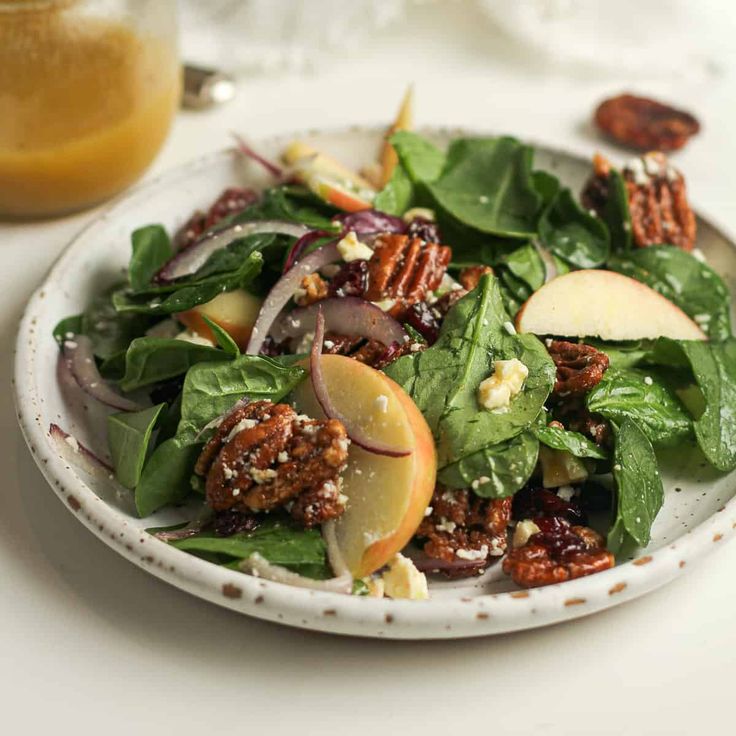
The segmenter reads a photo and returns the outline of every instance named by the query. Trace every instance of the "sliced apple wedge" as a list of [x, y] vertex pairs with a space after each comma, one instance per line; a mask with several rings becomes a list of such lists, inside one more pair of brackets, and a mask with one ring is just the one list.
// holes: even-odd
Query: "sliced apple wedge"
[[359, 211], [370, 208], [376, 191], [371, 183], [336, 160], [301, 141], [294, 141], [287, 147], [282, 155], [284, 163], [291, 167], [294, 176], [320, 198], [338, 208], [350, 212]]
[[578, 270], [559, 276], [543, 286], [530, 297], [521, 308], [516, 317], [516, 329], [520, 332], [568, 337], [598, 337], [605, 340], [622, 341], [668, 337], [676, 339], [703, 340], [708, 339], [700, 327], [677, 306], [649, 287], [631, 278], [611, 271], [595, 270]]
[[[323, 355], [321, 359], [322, 370], [332, 404], [339, 410], [359, 422], [368, 437], [380, 438], [382, 442], [413, 449], [410, 454], [402, 457], [390, 457], [369, 452], [355, 445], [350, 446], [347, 468], [343, 476], [343, 492], [348, 498], [346, 510], [336, 523], [336, 534], [339, 547], [352, 574], [357, 578], [370, 574], [384, 565], [408, 543], [422, 520], [433, 493], [436, 476], [436, 454], [431, 432], [423, 416], [409, 396], [394, 382], [382, 373], [350, 358], [334, 355]], [[323, 418], [324, 414], [309, 381], [305, 380], [296, 389], [294, 397], [297, 410], [314, 417]]]
[[213, 341], [216, 341], [203, 317], [206, 317], [218, 325], [229, 334], [242, 350], [246, 349], [253, 326], [257, 318], [261, 305], [261, 300], [242, 289], [238, 289], [221, 293], [209, 302], [177, 314], [176, 318], [192, 331]]

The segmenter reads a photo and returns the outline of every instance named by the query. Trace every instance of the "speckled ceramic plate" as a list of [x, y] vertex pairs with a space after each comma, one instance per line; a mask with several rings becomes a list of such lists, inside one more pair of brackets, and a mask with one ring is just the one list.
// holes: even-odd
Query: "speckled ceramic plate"
[[[178, 227], [192, 210], [205, 206], [225, 187], [239, 182], [256, 186], [267, 184], [260, 170], [225, 151], [194, 161], [128, 193], [111, 206], [72, 242], [30, 301], [20, 325], [16, 359], [16, 397], [20, 424], [33, 456], [54, 491], [85, 527], [122, 555], [146, 571], [190, 593], [236, 611], [285, 624], [336, 633], [378, 637], [411, 638], [471, 637], [536, 627], [589, 614], [631, 599], [671, 580], [736, 531], [736, 476], [718, 476], [693, 453], [680, 449], [667, 458], [666, 502], [654, 526], [652, 544], [635, 558], [594, 576], [529, 591], [516, 590], [496, 569], [479, 578], [463, 582], [432, 582], [430, 602], [395, 601], [345, 596], [290, 587], [257, 579], [213, 565], [166, 545], [142, 531], [145, 527], [169, 525], [185, 518], [186, 510], [165, 510], [143, 521], [135, 517], [131, 497], [107, 479], [93, 476], [62, 458], [48, 433], [50, 423], [57, 423], [101, 455], [105, 455], [105, 421], [97, 406], [71, 408], [65, 403], [56, 378], [57, 348], [51, 332], [59, 318], [82, 311], [94, 294], [121, 277], [128, 260], [130, 231], [144, 224], [161, 221], [169, 230]], [[305, 134], [304, 138], [355, 167], [375, 158], [381, 131], [352, 129], [343, 131]], [[699, 223], [699, 244], [711, 264], [736, 288], [736, 250], [733, 242], [703, 217]], [[577, 191], [590, 170], [587, 161], [539, 146], [537, 164], [555, 172]], [[289, 137], [259, 141], [257, 148], [275, 158]], [[437, 129], [425, 132], [441, 144], [464, 131]]]

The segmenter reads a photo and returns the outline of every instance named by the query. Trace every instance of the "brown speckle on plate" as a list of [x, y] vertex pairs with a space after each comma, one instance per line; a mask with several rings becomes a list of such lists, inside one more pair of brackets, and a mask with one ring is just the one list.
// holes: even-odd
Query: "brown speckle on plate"
[[222, 585], [222, 592], [225, 597], [233, 599], [238, 599], [242, 597], [242, 589], [236, 585], [229, 583], [227, 583]]
[[67, 498], [67, 502], [69, 506], [73, 511], [78, 512], [81, 508], [81, 504], [77, 498], [70, 494]]
[[652, 560], [652, 556], [650, 555], [646, 555], [635, 560], [634, 559], [633, 564], [637, 566], [642, 566], [647, 564], [651, 562]]
[[256, 604], [260, 604], [263, 603], [264, 600], [264, 596], [262, 595], [258, 595], [254, 600], [255, 605]]
[[393, 622], [394, 618], [392, 614], [388, 613], [384, 615], [384, 619], [387, 624], [391, 624]]
[[571, 598], [566, 600], [565, 600], [564, 604], [566, 608], [567, 607], [585, 604], [587, 599], [583, 598]]
[[721, 540], [723, 538], [723, 534], [719, 533], [716, 533], [713, 537], [713, 542], [717, 542]]
[[336, 616], [337, 614], [336, 610], [334, 609], [326, 609], [322, 612], [324, 616]]
[[622, 592], [628, 585], [624, 582], [619, 582], [610, 588], [609, 595], [613, 595], [617, 593]]
[[529, 591], [525, 591], [521, 590], [523, 591], [515, 591], [510, 593], [510, 597], [515, 599], [519, 599], [528, 598], [529, 596]]
[[485, 620], [489, 618], [489, 614], [486, 612], [479, 612], [476, 614], [476, 618], [480, 620]]
[[681, 560], [679, 563], [679, 567], [681, 568], [685, 567], [686, 563], [686, 561], [685, 560]]

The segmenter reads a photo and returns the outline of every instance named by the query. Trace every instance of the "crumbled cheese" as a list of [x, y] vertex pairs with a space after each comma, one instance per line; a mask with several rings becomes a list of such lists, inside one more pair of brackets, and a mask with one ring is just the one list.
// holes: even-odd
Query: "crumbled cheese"
[[374, 403], [377, 408], [380, 412], [385, 413], [388, 411], [388, 396], [381, 394], [375, 398]]
[[455, 531], [457, 525], [454, 521], [446, 519], [447, 518], [441, 516], [440, 523], [435, 525], [437, 531], [452, 533]]
[[434, 507], [428, 506], [425, 511], [424, 515], [425, 517], [429, 517], [432, 514], [433, 508]]
[[506, 541], [505, 537], [493, 537], [491, 541], [490, 550], [490, 556], [497, 557], [503, 556], [506, 550]]
[[72, 449], [75, 453], [79, 453], [80, 447], [79, 443], [75, 437], [71, 435], [67, 435], [64, 440]]
[[643, 380], [644, 380], [645, 385], [650, 386], [654, 385], [653, 384], [653, 380], [651, 376], [645, 376]]
[[704, 252], [699, 248], [695, 248], [691, 251], [691, 255], [702, 263], [706, 263], [706, 258]]
[[335, 345], [334, 341], [330, 340], [324, 340], [323, 343], [324, 348], [328, 349], [326, 350], [331, 350]]
[[568, 485], [563, 485], [558, 488], [557, 492], [557, 496], [561, 499], [566, 502], [570, 502], [576, 494], [575, 490], [572, 486]]
[[491, 479], [487, 476], [480, 476], [479, 478], [475, 479], [471, 482], [471, 486], [473, 490], [476, 490], [482, 485], [489, 482]]
[[298, 354], [306, 353], [310, 352], [315, 335], [314, 331], [307, 331], [301, 338], [298, 343], [295, 347], [295, 353]]
[[338, 242], [337, 247], [339, 254], [345, 262], [351, 262], [357, 260], [369, 260], [373, 253], [372, 249], [368, 246], [360, 241], [354, 231], [350, 231]]
[[489, 549], [487, 545], [482, 545], [480, 549], [476, 550], [470, 549], [458, 549], [455, 554], [458, 558], [471, 561], [484, 560], [489, 556]]
[[247, 429], [251, 429], [259, 423], [255, 420], [246, 418], [237, 423], [232, 429], [224, 442], [228, 443], [238, 434], [242, 431]]
[[387, 298], [376, 302], [373, 302], [373, 304], [383, 311], [386, 312], [390, 311], [395, 305], [397, 300], [394, 298]]
[[210, 346], [210, 347], [215, 346], [213, 342], [207, 338], [200, 335], [194, 331], [184, 330], [176, 335], [175, 339], [197, 345]]
[[625, 170], [632, 173], [636, 184], [643, 186], [647, 184], [649, 180], [647, 169], [643, 160], [639, 157], [632, 159], [625, 165]]
[[383, 598], [385, 591], [385, 584], [382, 578], [374, 577], [369, 577], [361, 579], [366, 585], [368, 592], [368, 596], [371, 597]]
[[492, 411], [501, 412], [508, 410], [511, 399], [520, 392], [529, 372], [527, 367], [518, 359], [514, 358], [509, 360], [497, 360], [494, 365], [494, 374], [482, 381], [478, 389], [478, 402], [485, 408]]
[[524, 546], [532, 535], [540, 532], [540, 529], [532, 519], [526, 519], [517, 523], [512, 539], [512, 545], [514, 549]]
[[622, 466], [619, 464], [617, 463], [613, 465], [613, 470], [617, 472], [619, 472], [622, 470]]
[[252, 479], [259, 485], [273, 479], [277, 476], [277, 471], [270, 469], [265, 469], [251, 468], [249, 472]]
[[431, 221], [436, 221], [436, 214], [432, 209], [420, 207], [414, 207], [405, 212], [402, 218], [405, 222], [409, 223], [416, 218], [420, 218]]
[[653, 177], [661, 176], [663, 172], [662, 171], [664, 161], [664, 157], [660, 154], [656, 152], [652, 152], [644, 155], [643, 160], [643, 165], [646, 173]]
[[240, 489], [236, 488], [235, 487], [232, 491], [232, 496], [235, 497], [239, 496], [240, 494]]
[[425, 600], [429, 598], [429, 594], [427, 582], [425, 575], [417, 570], [413, 562], [409, 558], [397, 553], [388, 564], [388, 570], [383, 573], [382, 578], [384, 585], [384, 594], [392, 598], [399, 598], [417, 600]]
[[280, 463], [285, 463], [289, 460], [289, 456], [287, 452], [286, 451], [282, 451], [278, 453], [277, 457], [277, 461]]

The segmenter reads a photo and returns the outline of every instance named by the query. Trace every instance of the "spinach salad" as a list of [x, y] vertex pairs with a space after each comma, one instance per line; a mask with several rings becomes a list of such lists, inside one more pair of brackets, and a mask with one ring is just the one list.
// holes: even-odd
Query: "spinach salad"
[[[649, 154], [618, 169], [598, 156], [581, 199], [551, 172], [535, 168], [533, 149], [512, 137], [458, 138], [445, 151], [402, 125], [393, 126], [378, 163], [359, 175], [299, 141], [284, 151], [283, 167], [264, 161], [275, 180], [260, 193], [234, 186], [172, 234], [156, 223], [134, 231], [127, 278], [100, 293], [81, 314], [63, 318], [54, 331], [68, 390], [82, 391], [110, 407], [107, 423], [108, 458], [116, 481], [131, 493], [141, 518], [173, 504], [199, 509], [185, 524], [149, 533], [205, 561], [290, 584], [354, 594], [422, 599], [428, 596], [426, 574], [463, 579], [497, 566], [522, 588], [555, 583], [608, 569], [650, 542], [651, 528], [665, 499], [657, 455], [661, 449], [688, 445], [721, 473], [736, 470], [736, 342], [731, 334], [729, 289], [696, 248], [695, 219], [687, 203], [684, 180], [661, 154]], [[65, 447], [80, 451], [79, 442], [54, 426]]]

